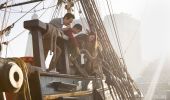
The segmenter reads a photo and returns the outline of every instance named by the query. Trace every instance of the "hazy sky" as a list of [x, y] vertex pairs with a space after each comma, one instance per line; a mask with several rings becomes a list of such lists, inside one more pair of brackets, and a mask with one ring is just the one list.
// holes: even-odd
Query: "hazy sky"
[[[144, 59], [149, 60], [153, 59], [159, 55], [162, 51], [168, 51], [170, 46], [168, 46], [170, 34], [169, 36], [170, 29], [169, 27], [170, 22], [169, 17], [170, 19], [170, 10], [169, 12], [170, 6], [170, 1], [168, 0], [107, 0], [112, 2], [112, 6], [114, 14], [115, 13], [120, 13], [122, 12], [130, 14], [133, 17], [137, 19], [141, 22], [141, 37], [142, 55]], [[27, 39], [26, 39], [22, 37], [27, 37], [28, 34], [25, 33], [20, 36], [11, 42], [9, 46], [8, 47], [9, 50], [8, 55], [21, 56], [23, 56], [25, 52], [24, 53], [25, 45]], [[9, 39], [13, 37], [17, 34], [23, 30], [22, 25], [23, 21], [26, 20], [31, 19], [32, 13], [24, 17], [20, 22], [15, 25], [11, 32], [11, 35], [7, 38]], [[98, 6], [100, 6], [100, 12], [104, 14], [108, 14], [107, 10], [107, 6], [106, 2], [102, 2], [105, 0], [98, 0]], [[52, 15], [53, 9], [50, 10], [52, 11], [49, 10], [39, 19], [45, 22], [48, 22]], [[10, 17], [9, 24], [20, 18], [20, 16], [24, 14], [25, 13], [21, 14], [12, 13]], [[36, 4], [31, 4], [33, 5], [28, 5], [16, 8], [11, 8], [15, 10], [20, 9], [28, 11], [29, 9], [35, 5]], [[55, 0], [46, 0], [44, 3], [45, 7], [48, 7], [49, 5], [53, 5]], [[0, 21], [2, 21], [3, 13], [4, 12], [0, 11]], [[42, 5], [41, 3], [41, 7], [37, 7], [36, 9], [42, 8], [43, 3]], [[40, 15], [43, 11], [41, 11], [36, 14]], [[15, 52], [19, 50], [23, 51], [21, 52]], [[15, 2], [21, 1], [19, 0], [15, 0]], [[2, 0], [0, 3], [1, 3], [6, 0]], [[20, 47], [16, 46], [20, 44]], [[49, 18], [49, 16], [50, 14], [50, 18]]]
[[168, 44], [170, 43], [170, 27], [169, 29], [170, 23], [170, 10], [169, 12], [170, 6], [170, 1], [168, 0], [149, 0], [147, 3], [146, 7], [142, 15], [143, 15], [142, 19], [141, 20], [141, 24], [142, 42], [143, 50], [145, 54], [143, 55], [146, 55], [150, 58], [152, 58], [160, 55], [162, 53], [160, 52], [165, 52], [169, 53], [170, 47]]
[[[168, 45], [170, 42], [170, 27], [169, 29], [170, 23], [170, 10], [169, 12], [170, 6], [170, 1], [168, 0], [111, 0], [112, 1], [113, 11], [114, 9], [115, 13], [119, 13], [122, 12], [130, 14], [133, 17], [139, 20], [141, 23], [140, 31], [141, 37], [142, 55], [145, 60], [152, 60], [161, 55], [162, 52], [166, 52], [169, 53], [170, 51], [170, 46]], [[103, 12], [105, 11], [104, 9]]]

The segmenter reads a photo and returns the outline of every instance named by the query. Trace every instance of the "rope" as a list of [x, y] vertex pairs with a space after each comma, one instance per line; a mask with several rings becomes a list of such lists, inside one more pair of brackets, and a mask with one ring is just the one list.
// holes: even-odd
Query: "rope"
[[[126, 68], [124, 62], [121, 62], [118, 56], [114, 50], [111, 44], [106, 31], [103, 23], [97, 8], [94, 0], [81, 0], [81, 5], [87, 18], [88, 23], [90, 27], [90, 29], [96, 33], [98, 33], [99, 40], [104, 49], [100, 52], [101, 56], [104, 61], [102, 61], [103, 65], [103, 70], [105, 70], [105, 73], [104, 73], [106, 76], [108, 84], [112, 86], [112, 88], [110, 89], [114, 90], [115, 95], [116, 95], [117, 99], [124, 100], [130, 100], [129, 96], [130, 97], [134, 97], [134, 93], [136, 90], [132, 80], [128, 73]], [[116, 27], [115, 30], [116, 32]]]
[[[124, 66], [125, 65], [123, 53], [121, 44], [120, 39], [118, 32], [116, 23], [114, 13], [112, 18], [112, 16], [111, 16], [111, 20], [115, 33], [114, 31], [118, 45], [120, 51], [121, 57], [123, 61]], [[106, 0], [109, 11], [110, 15], [111, 15], [111, 8], [110, 8], [108, 0]]]
[[[8, 16], [5, 27], [7, 27], [8, 21], [11, 13], [9, 12]], [[13, 4], [13, 0], [12, 0], [12, 4]], [[11, 7], [10, 10], [11, 12]], [[7, 10], [6, 11], [7, 13]]]
[[80, 51], [81, 53], [85, 53], [87, 57], [90, 61], [95, 59], [97, 56], [97, 52], [93, 57], [87, 49], [81, 49]]
[[32, 8], [26, 13], [18, 19], [12, 24], [15, 24], [16, 23], [26, 15], [35, 8], [41, 3], [42, 3], [42, 1], [40, 2]]
[[[26, 32], [26, 30], [24, 30], [22, 31], [14, 37], [11, 39], [5, 42], [2, 42], [2, 44], [8, 44], [14, 40], [22, 34]], [[56, 5], [49, 7], [46, 9], [45, 10], [39, 17], [39, 19], [43, 16], [48, 9], [54, 7]]]
[[[48, 24], [48, 29], [46, 33], [44, 34], [43, 39], [47, 39], [45, 38], [50, 37], [51, 41], [50, 39], [50, 50], [54, 52], [54, 55], [56, 55], [56, 46], [57, 44], [56, 43], [59, 32], [56, 28], [57, 27], [52, 26], [54, 25]], [[55, 57], [54, 58], [55, 60]]]
[[[86, 18], [84, 23], [83, 21], [84, 16], [85, 17], [84, 13], [81, 7], [80, 6], [80, 2], [79, 2], [75, 5], [77, 10], [79, 10], [79, 15], [83, 26], [88, 26], [88, 25]], [[82, 18], [81, 16], [82, 13]]]
[[[57, 5], [52, 5], [54, 6], [46, 7], [45, 9], [45, 7], [41, 9], [35, 10], [31, 12], [30, 10], [30, 12], [26, 11], [20, 11], [12, 9], [10, 11], [6, 11], [6, 12], [15, 13], [33, 13], [37, 12], [51, 8], [55, 7]], [[5, 10], [0, 10], [3, 11], [5, 12]]]
[[[58, 15], [58, 17], [61, 10], [61, 6], [62, 6], [62, 4], [60, 5], [59, 1], [57, 2], [57, 5], [53, 13], [51, 19], [55, 18]], [[62, 2], [61, 3], [62, 3]]]
[[[58, 6], [56, 5], [50, 7], [44, 8], [45, 10], [39, 17], [39, 19], [46, 13], [48, 9]], [[50, 5], [54, 4], [53, 3], [52, 1]], [[34, 11], [37, 12], [37, 10]]]
[[127, 51], [135, 39], [135, 38], [137, 34], [137, 29], [133, 34], [131, 38], [127, 44], [127, 46], [124, 51], [124, 55], [126, 55]]
[[20, 92], [23, 93], [24, 93], [24, 100], [32, 100], [31, 97], [29, 85], [28, 78], [29, 70], [26, 64], [22, 59], [18, 58], [7, 58], [10, 60], [14, 61], [21, 69], [23, 73], [24, 78], [22, 79], [24, 79], [23, 82], [23, 87]]
[[29, 13], [31, 11], [41, 3], [43, 1], [40, 2], [32, 8], [26, 13], [18, 19], [12, 24], [10, 25], [6, 28], [4, 30], [0, 31], [1, 35], [0, 33], [1, 36], [5, 31], [7, 31], [8, 28], [10, 28], [11, 29], [14, 25], [16, 23]]
[[[25, 30], [24, 30], [11, 39], [7, 41], [2, 42], [2, 44], [9, 46], [7, 45], [21, 35], [27, 31]], [[46, 10], [38, 17], [40, 18], [44, 15], [46, 11], [50, 8], [54, 6], [52, 6], [50, 7], [48, 7], [48, 9], [44, 9]], [[7, 49], [9, 48], [6, 48], [6, 58], [7, 56]]]
[[[5, 27], [7, 27], [7, 26], [9, 19], [11, 13], [9, 12], [8, 16]], [[8, 48], [8, 43], [6, 46], [6, 50], [5, 59], [7, 57], [8, 51], [7, 52]], [[6, 35], [10, 34], [9, 33], [9, 31], [8, 31]], [[13, 4], [13, 1], [12, 2]], [[10, 9], [11, 11], [11, 8]], [[6, 10], [6, 9], [5, 8], [5, 10]], [[8, 41], [8, 38], [7, 39]]]
[[54, 69], [52, 68], [56, 67], [56, 64], [60, 55], [61, 55], [61, 51], [62, 53], [61, 49], [57, 44], [57, 40], [58, 36], [61, 36], [61, 32], [59, 28], [57, 28], [51, 24], [48, 24], [48, 28], [47, 32], [43, 35], [43, 41], [44, 53], [46, 57], [47, 55], [49, 50], [50, 50], [50, 54], [52, 54], [53, 51], [53, 55], [51, 63], [52, 62], [50, 65], [49, 70]]
[[[140, 93], [138, 88], [137, 88], [135, 83], [134, 82], [131, 78], [128, 72], [127, 73], [127, 69], [125, 61], [123, 55], [123, 51], [121, 45], [121, 44], [119, 41], [120, 45], [121, 51], [123, 63], [124, 65], [124, 71], [126, 72], [127, 76], [127, 77], [129, 84], [132, 84], [134, 86], [129, 89], [135, 88], [133, 89], [138, 92], [139, 96], [141, 96], [141, 93]], [[114, 20], [116, 28], [117, 32], [118, 31], [115, 19], [115, 16], [113, 15]], [[134, 95], [135, 94], [131, 93], [131, 97], [134, 97]], [[112, 4], [111, 7], [112, 13], [113, 11]], [[136, 33], [137, 32], [135, 32], [133, 37], [135, 37]], [[119, 34], [118, 37], [118, 38], [120, 42]], [[125, 50], [126, 50], [129, 48], [127, 47]], [[111, 1], [109, 0], [110, 1], [110, 5], [111, 3]], [[132, 42], [132, 41], [133, 40], [129, 41]], [[130, 43], [129, 42], [129, 44], [130, 44]], [[132, 89], [132, 91], [133, 91], [133, 90]], [[133, 39], [133, 38], [132, 38], [132, 39]]]
[[[2, 23], [1, 30], [3, 30], [5, 20], [6, 14], [6, 12], [5, 13], [4, 11], [3, 19]], [[5, 4], [4, 2], [5, 7], [5, 11], [7, 10], [7, 5], [8, 0], [7, 1]], [[0, 36], [3, 32], [0, 31]], [[2, 41], [2, 36], [0, 41], [1, 43]]]

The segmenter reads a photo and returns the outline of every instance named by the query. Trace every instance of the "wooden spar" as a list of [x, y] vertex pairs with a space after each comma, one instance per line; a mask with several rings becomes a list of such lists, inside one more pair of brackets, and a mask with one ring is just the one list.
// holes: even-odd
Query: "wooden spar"
[[42, 41], [42, 34], [45, 33], [46, 29], [47, 31], [47, 25], [36, 19], [36, 20], [25, 21], [24, 24], [24, 28], [25, 28], [31, 31], [33, 43], [33, 51], [35, 66], [38, 66], [43, 68], [44, 70], [45, 68], [45, 62], [44, 51]]
[[[48, 99], [52, 100], [50, 99], [56, 99], [60, 97], [73, 97], [86, 96], [91, 94], [94, 92], [91, 90], [87, 90], [89, 91], [82, 91], [67, 93], [62, 93], [58, 94], [48, 95], [43, 96], [43, 98], [46, 100], [50, 100]], [[101, 92], [103, 90], [101, 89], [97, 89], [97, 91]], [[108, 90], [109, 89], [105, 88], [104, 91]], [[66, 100], [71, 100], [69, 99], [68, 99]], [[80, 100], [78, 99], [77, 99], [75, 100]]]
[[43, 0], [32, 0], [28, 1], [15, 4], [4, 6], [5, 5], [1, 6], [0, 5], [0, 9], [12, 7], [23, 5], [33, 3], [41, 1], [45, 1]]

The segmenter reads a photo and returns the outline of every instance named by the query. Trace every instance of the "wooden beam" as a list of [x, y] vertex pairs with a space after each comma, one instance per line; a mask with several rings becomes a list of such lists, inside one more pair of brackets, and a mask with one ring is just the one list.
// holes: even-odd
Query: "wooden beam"
[[[80, 91], [67, 93], [63, 93], [50, 95], [45, 95], [42, 97], [46, 100], [51, 100], [58, 99], [60, 97], [79, 97], [84, 96], [85, 99], [88, 95], [90, 96], [91, 94], [91, 99], [89, 100], [93, 100], [92, 96], [94, 95], [92, 93], [94, 92], [92, 90], [88, 90], [86, 91]], [[97, 89], [98, 92], [102, 93], [103, 91], [102, 89]], [[104, 88], [104, 92], [105, 91], [108, 91], [108, 88]]]
[[33, 20], [27, 21], [24, 22], [24, 28], [28, 29], [28, 31], [29, 29], [32, 35], [33, 45], [33, 53], [35, 66], [38, 66], [43, 68], [44, 70], [45, 68], [45, 61], [44, 52], [42, 38], [43, 33], [45, 33], [47, 29], [47, 24], [46, 24], [42, 22], [37, 19]]
[[24, 28], [28, 29], [29, 30], [36, 28], [36, 29], [41, 31], [43, 34], [47, 29], [47, 24], [44, 23], [37, 19], [32, 20], [24, 21]]
[[5, 6], [7, 5], [3, 4], [2, 7], [0, 4], [0, 9], [6, 8], [19, 6], [23, 5], [37, 2], [43, 1], [45, 0], [32, 0], [28, 1], [15, 4]]
[[2, 92], [0, 92], [0, 100], [6, 100], [4, 96], [4, 93]]
[[32, 72], [29, 78], [29, 84], [31, 96], [32, 100], [43, 100], [42, 97], [43, 97], [42, 94], [40, 83], [40, 76], [39, 72], [34, 72], [33, 74]]

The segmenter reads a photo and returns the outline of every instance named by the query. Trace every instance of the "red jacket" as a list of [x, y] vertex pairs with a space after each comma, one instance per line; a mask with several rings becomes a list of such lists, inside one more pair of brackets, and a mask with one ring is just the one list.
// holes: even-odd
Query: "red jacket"
[[72, 46], [79, 47], [78, 41], [76, 39], [73, 34], [74, 34], [72, 29], [71, 28], [69, 29], [64, 31], [65, 35], [67, 35], [69, 38], [69, 40], [71, 43], [72, 44], [74, 45]]

